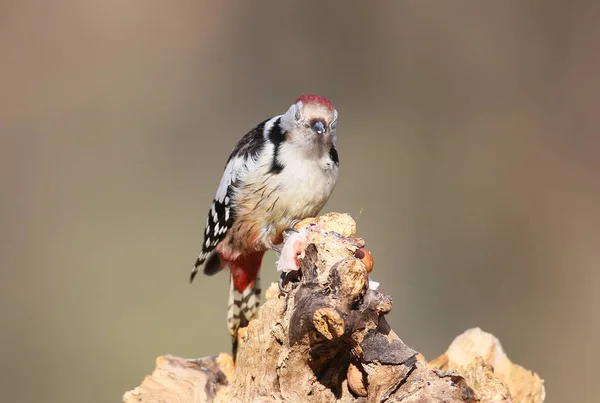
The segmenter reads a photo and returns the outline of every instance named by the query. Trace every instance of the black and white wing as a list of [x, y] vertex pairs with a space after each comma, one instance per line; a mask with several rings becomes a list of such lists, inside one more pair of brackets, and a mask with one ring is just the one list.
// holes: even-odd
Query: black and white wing
[[222, 178], [208, 214], [204, 235], [204, 241], [201, 252], [196, 261], [190, 276], [191, 283], [198, 272], [200, 266], [208, 260], [204, 272], [209, 275], [213, 274], [220, 270], [220, 262], [218, 256], [213, 252], [216, 247], [225, 237], [227, 233], [232, 226], [235, 219], [235, 207], [231, 204], [232, 195], [235, 185], [243, 180], [244, 176], [256, 169], [257, 163], [266, 141], [265, 132], [270, 130], [276, 118], [266, 120], [250, 131], [237, 143], [228, 160]]

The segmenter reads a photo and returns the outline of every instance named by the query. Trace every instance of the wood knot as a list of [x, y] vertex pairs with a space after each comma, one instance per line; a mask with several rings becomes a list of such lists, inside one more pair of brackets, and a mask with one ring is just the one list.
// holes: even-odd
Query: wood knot
[[328, 340], [341, 337], [345, 331], [344, 321], [335, 309], [328, 307], [318, 309], [314, 312], [312, 320], [315, 329], [324, 337]]
[[359, 259], [353, 258], [347, 258], [337, 263], [331, 271], [329, 280], [332, 288], [337, 292], [338, 296], [346, 299], [351, 303], [355, 303], [363, 297], [368, 288], [368, 274], [365, 265]]

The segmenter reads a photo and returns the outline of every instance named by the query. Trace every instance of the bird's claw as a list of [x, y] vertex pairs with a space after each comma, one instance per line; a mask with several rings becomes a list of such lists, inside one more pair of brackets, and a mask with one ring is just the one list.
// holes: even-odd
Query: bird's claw
[[298, 219], [293, 219], [287, 230], [292, 230], [297, 232], [294, 227], [296, 227], [294, 226], [300, 222], [302, 221]]
[[278, 282], [279, 289], [282, 293], [287, 294], [288, 292], [284, 287], [284, 283], [286, 279], [287, 275], [287, 273], [285, 272], [283, 272], [280, 277], [279, 281]]
[[283, 232], [283, 236], [284, 240], [288, 238], [290, 236], [295, 233], [296, 233], [300, 232], [295, 229], [290, 227], [290, 228], [285, 229]]

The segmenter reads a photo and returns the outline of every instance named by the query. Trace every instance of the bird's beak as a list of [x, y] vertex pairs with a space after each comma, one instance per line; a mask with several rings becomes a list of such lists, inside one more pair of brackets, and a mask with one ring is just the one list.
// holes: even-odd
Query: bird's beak
[[313, 130], [317, 133], [321, 135], [321, 134], [325, 133], [326, 130], [324, 125], [323, 122], [319, 121], [316, 121], [313, 126]]

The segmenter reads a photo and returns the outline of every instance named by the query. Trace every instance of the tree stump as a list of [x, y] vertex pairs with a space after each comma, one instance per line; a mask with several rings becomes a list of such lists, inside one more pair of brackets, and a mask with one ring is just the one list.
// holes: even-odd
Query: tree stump
[[235, 364], [228, 354], [194, 360], [168, 356], [158, 357], [156, 370], [140, 386], [125, 394], [124, 402], [443, 402], [543, 402], [545, 395], [543, 381], [535, 374], [511, 363], [503, 352], [497, 339], [478, 329], [471, 329], [454, 341], [448, 352], [429, 363], [418, 353], [403, 343], [386, 322], [385, 316], [392, 308], [392, 298], [381, 293], [369, 278], [373, 262], [363, 240], [355, 236], [355, 222], [346, 214], [331, 213], [320, 217], [304, 220], [296, 225], [296, 229], [304, 229], [305, 237], [297, 258], [299, 270], [290, 272], [285, 286], [290, 292], [282, 293], [276, 283], [267, 290], [265, 302], [249, 325], [238, 332], [238, 356]]

